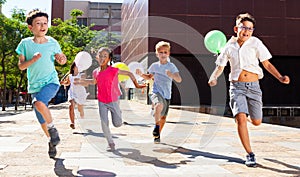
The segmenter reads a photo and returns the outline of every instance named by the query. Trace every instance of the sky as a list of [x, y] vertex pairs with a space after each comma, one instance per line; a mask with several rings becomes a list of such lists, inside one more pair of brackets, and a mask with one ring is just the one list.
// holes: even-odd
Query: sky
[[[11, 13], [12, 9], [16, 8], [19, 9], [23, 9], [27, 12], [24, 13], [26, 14], [33, 9], [35, 9], [37, 8], [48, 13], [49, 17], [50, 20], [51, 18], [51, 4], [52, 0], [6, 0], [6, 2], [2, 7], [2, 11], [5, 16], [10, 17], [11, 17]], [[124, 1], [122, 0], [91, 0], [89, 1], [96, 2], [112, 2], [121, 3]], [[80, 1], [84, 1], [86, 0], [82, 0]]]

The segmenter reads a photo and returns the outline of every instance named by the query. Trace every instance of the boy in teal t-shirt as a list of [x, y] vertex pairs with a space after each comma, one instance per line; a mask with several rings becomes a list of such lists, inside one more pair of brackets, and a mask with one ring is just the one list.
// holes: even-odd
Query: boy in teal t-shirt
[[57, 130], [54, 126], [52, 117], [49, 109], [48, 108], [48, 103], [56, 94], [60, 86], [58, 75], [55, 69], [54, 61], [56, 61], [62, 65], [66, 63], [66, 56], [62, 52], [58, 42], [53, 38], [49, 36], [45, 36], [48, 30], [48, 14], [36, 9], [28, 13], [26, 20], [29, 29], [30, 29], [34, 36], [23, 39], [15, 49], [19, 56], [19, 61], [18, 66], [21, 71], [27, 69], [28, 87], [28, 91], [32, 96], [34, 108], [37, 118], [42, 128], [49, 140], [49, 149], [48, 154], [52, 159], [57, 155], [56, 146], [60, 141], [59, 135]]

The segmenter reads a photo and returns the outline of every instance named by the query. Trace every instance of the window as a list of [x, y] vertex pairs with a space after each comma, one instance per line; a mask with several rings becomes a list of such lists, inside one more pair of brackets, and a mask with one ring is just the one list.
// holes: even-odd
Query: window
[[87, 23], [87, 18], [78, 18], [78, 20], [77, 24], [81, 26], [84, 25], [84, 26], [88, 26]]

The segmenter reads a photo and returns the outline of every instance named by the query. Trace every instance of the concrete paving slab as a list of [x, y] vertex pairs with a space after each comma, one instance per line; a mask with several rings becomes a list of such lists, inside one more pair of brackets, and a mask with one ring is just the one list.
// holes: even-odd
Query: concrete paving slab
[[171, 109], [164, 129], [162, 133], [162, 142], [158, 144], [153, 144], [152, 131], [155, 123], [149, 112], [151, 106], [132, 101], [121, 100], [120, 104], [123, 115], [124, 125], [118, 128], [113, 127], [110, 123], [111, 130], [116, 146], [116, 152], [108, 152], [106, 140], [102, 132], [100, 119], [98, 113], [97, 100], [88, 100], [85, 110], [86, 114], [86, 119], [76, 119], [76, 130], [69, 129], [68, 103], [63, 103], [59, 105], [50, 105], [51, 112], [55, 119], [54, 122], [60, 134], [62, 142], [57, 146], [58, 152], [56, 159], [50, 159], [47, 154], [48, 148], [46, 138], [39, 126], [32, 111], [18, 114], [2, 114], [0, 118], [0, 177], [23, 176], [101, 176], [136, 177], [145, 176], [150, 177], [187, 176], [191, 177], [196, 176], [214, 177], [259, 176], [265, 177], [272, 176], [300, 176], [300, 166], [299, 162], [300, 152], [300, 129], [268, 124], [263, 124], [257, 127], [249, 125], [251, 143], [256, 155], [258, 164], [257, 168], [249, 168], [244, 165], [245, 152], [239, 140], [234, 119], [225, 117]]

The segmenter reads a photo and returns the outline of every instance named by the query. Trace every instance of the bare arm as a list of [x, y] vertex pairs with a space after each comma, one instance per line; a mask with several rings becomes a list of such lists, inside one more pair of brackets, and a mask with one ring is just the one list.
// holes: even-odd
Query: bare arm
[[216, 66], [215, 70], [213, 72], [210, 77], [209, 81], [208, 82], [209, 86], [212, 86], [210, 87], [217, 85], [217, 79], [222, 73], [224, 69], [224, 66]]
[[65, 78], [60, 81], [60, 84], [65, 86], [69, 86], [70, 84], [70, 77], [69, 76]]
[[27, 60], [27, 62], [24, 55], [19, 55], [19, 59], [18, 66], [20, 70], [24, 70], [28, 68], [28, 67], [34, 63], [39, 59], [41, 58], [41, 54], [40, 53], [36, 53], [31, 60]]
[[142, 85], [138, 84], [138, 83], [136, 79], [132, 73], [128, 71], [122, 70], [119, 69], [119, 70], [118, 74], [125, 75], [129, 76], [130, 78], [133, 82], [136, 88], [143, 88], [147, 86], [144, 84], [140, 84]]
[[182, 79], [179, 73], [180, 72], [177, 72], [173, 73], [168, 70], [166, 70], [166, 74], [169, 75], [167, 76], [174, 80], [178, 83], [181, 83], [182, 81]]
[[142, 73], [140, 69], [136, 69], [136, 74], [140, 76], [146, 80], [150, 80], [153, 79], [153, 75], [151, 74], [146, 74]]
[[269, 62], [269, 60], [266, 60], [262, 62], [262, 64], [267, 71], [271, 74], [282, 83], [287, 84], [289, 84], [290, 80], [288, 76], [282, 76], [279, 72], [274, 66], [274, 65]]
[[90, 85], [94, 85], [98, 82], [97, 81], [95, 78], [91, 79], [76, 78], [75, 80], [74, 78], [74, 84], [77, 85], [87, 86]]

